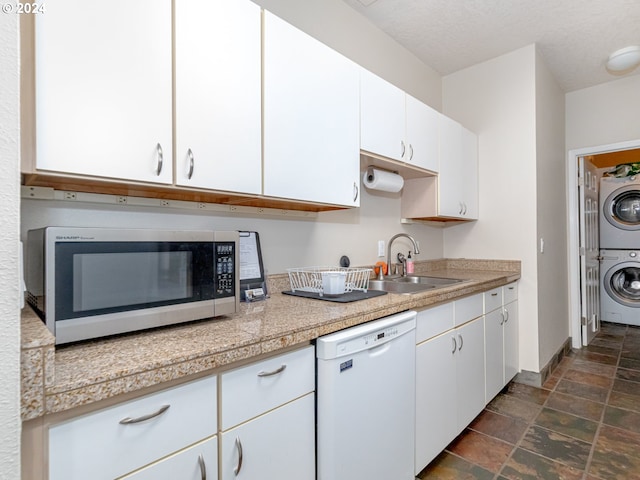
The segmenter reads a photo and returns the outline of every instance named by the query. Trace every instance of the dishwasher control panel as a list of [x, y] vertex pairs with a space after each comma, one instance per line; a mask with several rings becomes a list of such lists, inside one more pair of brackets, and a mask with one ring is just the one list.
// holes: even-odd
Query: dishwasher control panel
[[349, 355], [357, 352], [374, 348], [384, 344], [407, 333], [415, 330], [415, 312], [407, 313], [397, 315], [365, 324], [324, 337], [317, 344], [317, 358], [326, 358]]

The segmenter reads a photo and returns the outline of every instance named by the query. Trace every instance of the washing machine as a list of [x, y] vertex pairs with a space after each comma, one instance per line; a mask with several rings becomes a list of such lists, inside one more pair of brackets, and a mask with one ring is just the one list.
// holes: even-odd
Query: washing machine
[[601, 276], [601, 320], [611, 322], [640, 326], [640, 249], [636, 250], [600, 250], [601, 262], [600, 268]]
[[603, 177], [600, 182], [600, 220], [599, 225], [601, 249], [631, 249], [640, 250], [640, 175], [622, 178]]

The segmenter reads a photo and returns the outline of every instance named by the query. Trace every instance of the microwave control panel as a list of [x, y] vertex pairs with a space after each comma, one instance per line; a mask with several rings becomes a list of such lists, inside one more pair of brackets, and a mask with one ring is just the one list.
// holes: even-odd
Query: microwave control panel
[[215, 242], [215, 270], [214, 274], [215, 282], [215, 298], [235, 296], [235, 250], [236, 246], [235, 242]]

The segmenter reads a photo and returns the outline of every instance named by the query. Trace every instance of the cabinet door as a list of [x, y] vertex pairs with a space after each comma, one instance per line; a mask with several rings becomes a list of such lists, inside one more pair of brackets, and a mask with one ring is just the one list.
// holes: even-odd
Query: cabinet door
[[406, 95], [406, 134], [409, 152], [405, 156], [405, 161], [410, 164], [419, 167], [435, 172], [438, 172], [438, 132], [439, 118], [440, 114], [435, 110], [409, 95]]
[[462, 147], [461, 143], [462, 131], [462, 126], [457, 122], [441, 114], [440, 118], [439, 139], [439, 167], [438, 184], [439, 206], [439, 215], [457, 218], [462, 217], [463, 209], [462, 199], [463, 195], [462, 190], [461, 176], [465, 174], [461, 169]]
[[358, 206], [360, 197], [359, 152], [359, 122], [358, 67], [348, 59], [270, 13], [265, 11], [264, 52], [264, 195], [345, 206]]
[[483, 316], [456, 329], [457, 350], [456, 354], [457, 384], [458, 426], [458, 432], [462, 431], [482, 410], [485, 405], [484, 345], [484, 327]]
[[221, 470], [222, 474], [221, 480], [237, 480], [263, 478], [268, 479], [284, 479], [311, 480], [315, 479], [315, 444], [314, 393], [305, 396], [269, 412], [222, 434]]
[[[173, 480], [177, 479], [186, 480], [200, 480], [204, 479], [213, 480], [217, 478], [217, 437], [212, 437], [185, 450], [165, 458], [131, 474], [120, 478], [124, 480]], [[97, 478], [97, 476], [92, 475], [91, 478]]]
[[405, 104], [405, 93], [400, 89], [365, 69], [360, 69], [360, 148], [365, 151], [396, 160], [404, 160], [407, 153], [407, 146], [405, 142], [406, 125]]
[[431, 461], [436, 457], [457, 434], [457, 403], [456, 358], [457, 346], [453, 330], [419, 344], [416, 348], [416, 430], [415, 453], [415, 471], [416, 475]]
[[57, 0], [45, 15], [36, 15], [36, 169], [41, 170], [162, 183], [172, 183], [172, 24], [170, 0], [118, 0], [88, 3], [81, 0]]
[[504, 330], [505, 374], [505, 384], [512, 380], [519, 371], [519, 346], [518, 303], [517, 300], [509, 303], [505, 307], [505, 316], [506, 320], [504, 326]]
[[504, 351], [503, 328], [505, 316], [502, 308], [488, 313], [485, 317], [485, 357], [486, 395], [485, 402], [488, 403], [498, 394], [505, 384], [504, 379]]
[[460, 173], [460, 179], [463, 185], [461, 190], [462, 198], [464, 205], [464, 217], [468, 219], [478, 219], [478, 139], [476, 134], [462, 127], [461, 132], [461, 163], [462, 167]]
[[257, 194], [262, 193], [261, 122], [261, 11], [259, 6], [247, 0], [177, 0], [175, 4], [176, 94], [176, 183], [180, 185]]

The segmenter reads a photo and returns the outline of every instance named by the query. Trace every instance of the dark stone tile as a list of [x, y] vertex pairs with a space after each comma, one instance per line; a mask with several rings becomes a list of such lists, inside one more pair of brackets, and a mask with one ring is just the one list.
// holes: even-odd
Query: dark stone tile
[[468, 428], [484, 434], [504, 441], [514, 445], [518, 442], [528, 427], [528, 423], [522, 420], [512, 417], [496, 413], [485, 409], [471, 424]]
[[601, 322], [601, 330], [598, 336], [605, 334], [611, 334], [624, 335], [627, 331], [627, 325], [622, 324], [618, 324], [610, 322]]
[[572, 353], [569, 355], [564, 357], [559, 363], [552, 373], [562, 373], [571, 368], [575, 360], [575, 358]]
[[601, 418], [604, 408], [604, 404], [581, 398], [556, 392], [553, 392], [547, 401], [546, 406], [553, 409], [565, 412], [598, 422]]
[[623, 409], [635, 411], [640, 413], [640, 400], [637, 396], [624, 393], [620, 392], [612, 391], [609, 398], [608, 403], [609, 406], [618, 407]]
[[511, 382], [507, 387], [506, 394], [518, 398], [522, 400], [540, 405], [544, 404], [550, 392], [547, 390], [524, 384], [515, 382]]
[[583, 398], [602, 403], [606, 401], [609, 390], [610, 389], [597, 386], [589, 385], [570, 381], [563, 378], [556, 387], [557, 392], [563, 393]]
[[543, 409], [536, 419], [535, 424], [556, 432], [587, 442], [591, 442], [594, 440], [598, 425], [596, 422], [575, 416], [571, 414], [547, 408]]
[[602, 479], [636, 480], [640, 479], [640, 449], [637, 448], [640, 443], [640, 435], [603, 425], [599, 433], [594, 449], [592, 459], [588, 473]]
[[589, 372], [585, 372], [571, 369], [564, 374], [563, 379], [569, 380], [575, 382], [590, 385], [601, 387], [609, 389], [612, 383], [612, 378], [604, 376]]
[[640, 360], [636, 360], [622, 357], [620, 360], [620, 362], [619, 366], [626, 369], [640, 370]]
[[585, 469], [591, 447], [590, 443], [575, 439], [559, 433], [554, 432], [538, 426], [531, 426], [520, 443], [520, 447], [534, 453], [537, 453], [550, 459], [581, 470]]
[[533, 420], [538, 414], [542, 407], [539, 405], [524, 401], [509, 395], [499, 394], [487, 405], [487, 409], [498, 413], [529, 422]]
[[514, 447], [505, 442], [471, 430], [467, 430], [462, 434], [447, 447], [447, 451], [455, 454], [474, 464], [478, 465], [494, 473], [498, 473], [510, 455]]
[[603, 355], [599, 353], [590, 352], [584, 349], [576, 352], [576, 357], [581, 359], [598, 363], [602, 363], [608, 365], [616, 365], [618, 361], [618, 356]]
[[618, 368], [616, 373], [616, 377], [625, 380], [640, 383], [640, 371], [636, 370], [630, 370], [622, 368]]
[[553, 374], [548, 377], [548, 378], [542, 386], [542, 388], [547, 390], [551, 390], [555, 389], [555, 388], [562, 377], [562, 373], [557, 374], [559, 373], [554, 372]]
[[[595, 345], [591, 344], [584, 348], [588, 351], [588, 352], [598, 354], [610, 356], [618, 358], [621, 350], [620, 345], [616, 347]], [[614, 341], [610, 340], [602, 340], [606, 343], [614, 343]]]
[[494, 474], [457, 456], [444, 451], [426, 467], [418, 476], [419, 479], [458, 480], [493, 480]]
[[542, 479], [549, 480], [580, 480], [583, 474], [582, 470], [574, 468], [555, 462], [523, 449], [517, 449], [502, 470], [500, 478], [504, 478], [512, 480], [538, 480]]
[[619, 352], [621, 349], [624, 341], [624, 337], [608, 338], [601, 337], [597, 337], [591, 341], [590, 346], [602, 347], [615, 349]]
[[615, 379], [613, 386], [613, 391], [625, 393], [632, 395], [640, 396], [640, 383], [632, 382], [620, 379]]
[[621, 409], [616, 407], [606, 406], [603, 419], [603, 423], [640, 434], [640, 413]]
[[608, 377], [612, 377], [615, 376], [616, 369], [616, 365], [608, 365], [600, 363], [592, 362], [581, 359], [576, 359], [573, 363], [571, 370], [576, 370]]
[[624, 358], [636, 360], [640, 360], [640, 349], [636, 346], [628, 346], [626, 343], [623, 348], [621, 353], [621, 357]]

